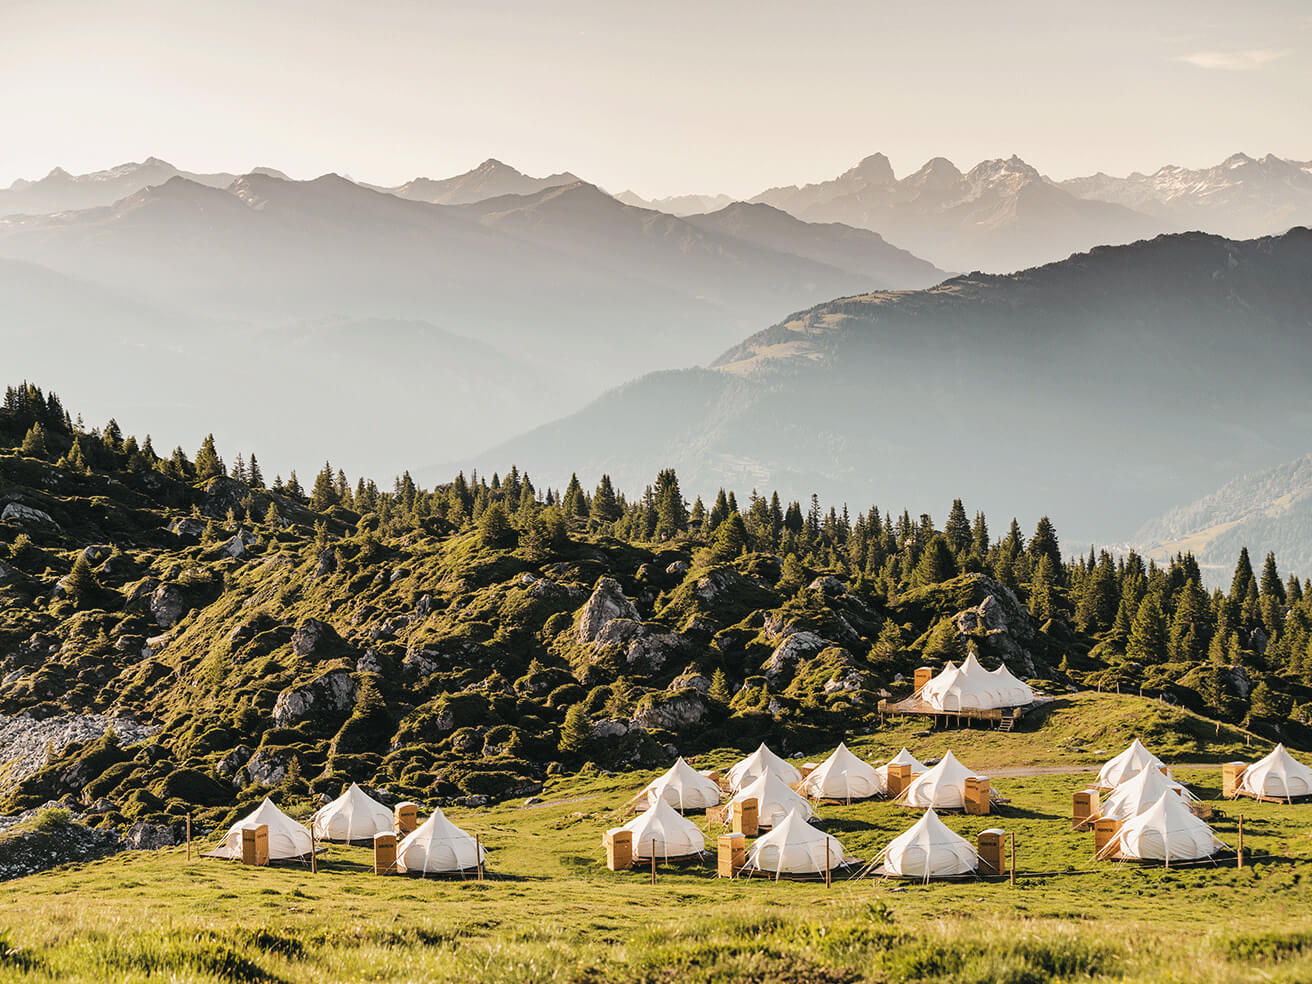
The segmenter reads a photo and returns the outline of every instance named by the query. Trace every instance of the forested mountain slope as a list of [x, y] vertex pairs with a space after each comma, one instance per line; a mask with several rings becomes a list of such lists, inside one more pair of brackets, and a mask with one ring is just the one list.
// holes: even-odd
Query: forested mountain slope
[[1078, 255], [1064, 261], [1006, 276], [966, 275], [917, 292], [886, 292], [839, 299], [793, 315], [726, 352], [710, 368], [650, 374], [614, 390], [580, 413], [537, 429], [477, 460], [514, 460], [557, 481], [576, 469], [607, 473], [631, 488], [664, 464], [675, 466], [689, 489], [772, 487], [793, 498], [819, 490], [852, 504], [901, 497], [929, 503], [962, 495], [989, 511], [1013, 510], [1031, 522], [1045, 511], [1082, 542], [1126, 542], [1144, 518], [1217, 487], [1240, 470], [1269, 466], [1306, 451], [1312, 364], [1312, 232], [1298, 228], [1282, 236], [1243, 242], [1187, 233]]
[[72, 797], [112, 825], [135, 819], [174, 821], [190, 808], [214, 822], [268, 793], [303, 797], [356, 779], [403, 795], [471, 802], [532, 791], [548, 771], [582, 765], [661, 764], [675, 753], [769, 740], [785, 751], [804, 750], [877, 727], [880, 694], [905, 691], [914, 667], [960, 658], [970, 649], [1059, 695], [1070, 687], [1141, 689], [1305, 746], [1312, 705], [1312, 593], [1296, 577], [1283, 582], [1272, 557], [1257, 575], [1243, 555], [1230, 593], [1203, 593], [1190, 555], [1161, 568], [1134, 557], [1062, 555], [1054, 526], [1044, 518], [1030, 535], [952, 503], [943, 520], [872, 508], [862, 513], [729, 493], [687, 504], [670, 469], [639, 497], [624, 497], [604, 475], [590, 494], [575, 480], [561, 491], [537, 487], [519, 470], [417, 488], [406, 473], [388, 490], [324, 467], [312, 483], [274, 477], [249, 453], [223, 461], [208, 437], [196, 454], [158, 455], [148, 439], [126, 436], [114, 422], [87, 431], [72, 420], [57, 397], [26, 384], [8, 391], [0, 420], [0, 703], [5, 733], [29, 751], [3, 769], [4, 811]]

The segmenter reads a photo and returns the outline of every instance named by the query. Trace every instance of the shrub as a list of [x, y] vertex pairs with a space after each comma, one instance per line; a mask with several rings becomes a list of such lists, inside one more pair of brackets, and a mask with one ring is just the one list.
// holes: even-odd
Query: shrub
[[52, 832], [66, 828], [71, 824], [72, 818], [69, 811], [61, 807], [48, 807], [38, 811], [34, 816], [33, 825], [35, 830], [43, 832]]

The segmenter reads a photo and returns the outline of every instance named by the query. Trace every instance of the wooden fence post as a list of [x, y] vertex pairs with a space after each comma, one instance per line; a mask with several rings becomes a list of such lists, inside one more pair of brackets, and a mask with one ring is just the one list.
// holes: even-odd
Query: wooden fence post
[[189, 811], [186, 817], [186, 834], [187, 856], [188, 863], [191, 859], [191, 815]]
[[311, 848], [311, 870], [312, 874], [317, 873], [317, 847], [313, 821], [310, 826]]
[[651, 883], [654, 887], [656, 884], [656, 866], [655, 847], [655, 843], [652, 844], [653, 849], [651, 859]]
[[1239, 816], [1238, 827], [1237, 869], [1243, 869], [1243, 851], [1244, 817], [1242, 814]]
[[1015, 883], [1015, 838], [1014, 831], [1009, 833], [1010, 849], [1010, 857], [1009, 861], [1010, 873], [1010, 885], [1014, 887]]

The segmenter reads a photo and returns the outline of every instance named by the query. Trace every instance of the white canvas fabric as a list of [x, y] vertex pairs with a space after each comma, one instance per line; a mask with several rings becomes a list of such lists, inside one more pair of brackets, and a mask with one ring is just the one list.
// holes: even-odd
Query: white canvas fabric
[[1099, 773], [1097, 785], [1102, 788], [1114, 788], [1142, 771], [1146, 767], [1150, 766], [1164, 768], [1164, 763], [1149, 751], [1136, 736], [1125, 750], [1105, 763]]
[[716, 783], [690, 766], [683, 758], [679, 757], [670, 769], [647, 786], [637, 797], [636, 805], [641, 809], [651, 806], [657, 796], [663, 798], [678, 811], [702, 810], [718, 805], [721, 797], [720, 789]]
[[1179, 796], [1187, 803], [1198, 799], [1183, 784], [1168, 778], [1155, 766], [1146, 766], [1141, 772], [1117, 786], [1101, 805], [1098, 816], [1102, 818], [1125, 820], [1143, 813], [1156, 803], [1164, 793], [1171, 792]]
[[918, 760], [907, 748], [903, 747], [898, 754], [883, 765], [875, 769], [886, 793], [889, 768], [896, 765], [910, 765], [912, 777], [928, 771], [928, 767]]
[[795, 791], [774, 774], [767, 772], [731, 796], [730, 803], [738, 802], [748, 799], [756, 799], [758, 808], [758, 824], [762, 827], [772, 827], [782, 822], [792, 810], [797, 810], [806, 821], [814, 815], [814, 809], [807, 799]]
[[1253, 795], [1286, 799], [1312, 795], [1312, 769], [1293, 758], [1282, 744], [1278, 744], [1272, 752], [1248, 768], [1240, 778], [1239, 791]]
[[472, 870], [486, 861], [486, 852], [474, 837], [451, 822], [439, 808], [435, 807], [430, 817], [404, 838], [397, 846], [397, 871], [438, 874]]
[[317, 839], [335, 841], [371, 840], [378, 833], [393, 831], [393, 815], [391, 810], [366, 794], [356, 783], [352, 782], [341, 796], [317, 810], [311, 819], [311, 827]]
[[886, 874], [902, 877], [917, 877], [925, 879], [963, 875], [977, 871], [979, 863], [977, 851], [969, 842], [946, 827], [932, 808], [928, 810], [912, 827], [891, 842], [876, 860], [882, 859]]
[[803, 781], [799, 791], [805, 795], [819, 799], [832, 799], [851, 800], [868, 798], [886, 792], [886, 783], [874, 767], [860, 759], [841, 743], [834, 753], [812, 771]]
[[631, 831], [633, 836], [633, 851], [635, 858], [649, 859], [654, 856], [658, 859], [679, 858], [701, 853], [705, 848], [704, 836], [696, 824], [679, 814], [665, 799], [657, 798], [652, 805], [641, 814], [619, 829]]
[[1003, 666], [994, 671], [987, 671], [979, 663], [973, 652], [959, 666], [949, 663], [946, 668], [926, 683], [920, 691], [920, 697], [937, 710], [949, 712], [975, 710], [986, 710], [1025, 705], [1035, 700], [1032, 689], [1016, 678]]
[[242, 859], [242, 830], [263, 825], [268, 827], [269, 860], [286, 860], [310, 856], [312, 849], [311, 832], [303, 825], [284, 814], [267, 796], [257, 809], [231, 826], [225, 834], [223, 845], [208, 856], [238, 860]]
[[829, 870], [839, 867], [847, 861], [843, 847], [837, 839], [810, 825], [795, 809], [768, 833], [757, 839], [747, 854], [745, 868], [750, 871], [758, 871], [773, 875], [824, 875], [827, 860]]
[[753, 753], [733, 765], [726, 774], [730, 789], [735, 792], [756, 781], [759, 777], [767, 772], [774, 774], [787, 785], [793, 785], [801, 780], [801, 773], [797, 768], [776, 754], [763, 743]]
[[1185, 861], [1209, 857], [1224, 846], [1215, 836], [1210, 826], [1190, 811], [1184, 800], [1169, 789], [1147, 810], [1123, 822], [1121, 828], [1099, 854], [1099, 858], [1118, 857], [1123, 859]]
[[963, 809], [965, 804], [965, 784], [967, 779], [977, 776], [975, 772], [967, 768], [948, 750], [939, 763], [913, 779], [900, 800], [905, 804], [922, 808], [949, 809]]

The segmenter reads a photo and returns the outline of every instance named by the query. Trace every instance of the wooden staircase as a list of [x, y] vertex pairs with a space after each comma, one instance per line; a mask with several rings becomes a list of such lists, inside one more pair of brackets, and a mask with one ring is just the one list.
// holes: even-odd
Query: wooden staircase
[[1017, 719], [1014, 714], [1008, 713], [1004, 713], [1000, 719], [998, 727], [998, 731], [1009, 732], [1013, 731]]

